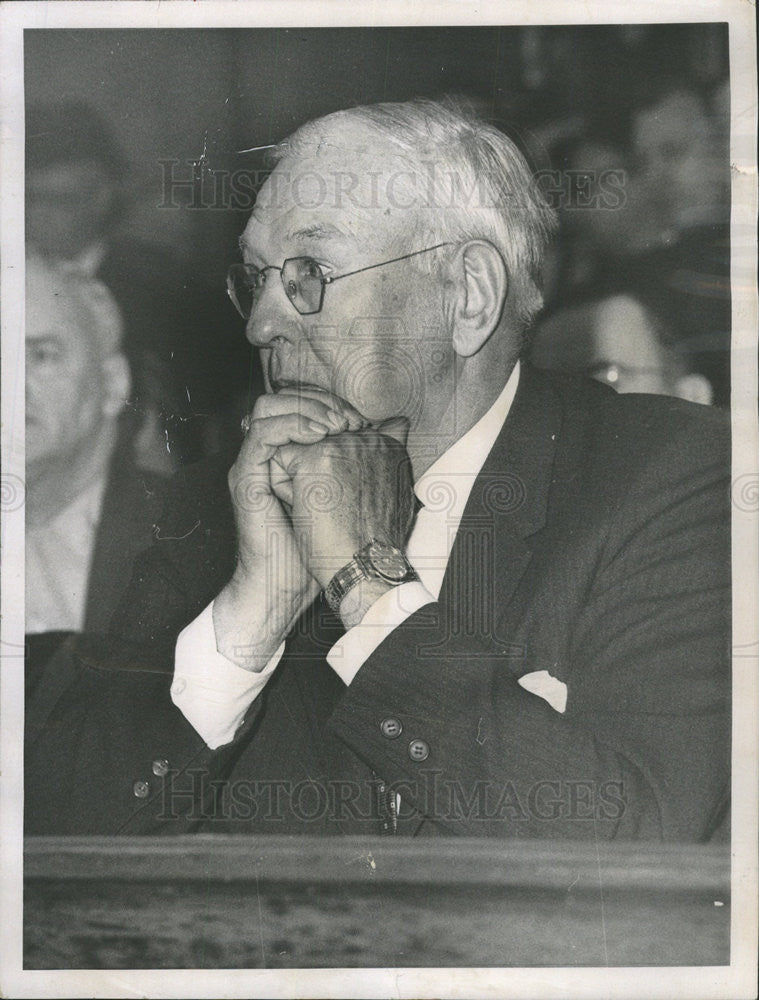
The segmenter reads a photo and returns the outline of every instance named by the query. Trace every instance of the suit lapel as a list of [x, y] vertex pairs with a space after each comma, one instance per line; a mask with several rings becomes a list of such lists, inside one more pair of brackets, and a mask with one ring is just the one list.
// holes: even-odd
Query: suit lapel
[[[501, 665], [508, 656], [523, 662], [523, 649], [498, 635], [498, 621], [531, 559], [530, 538], [545, 525], [555, 449], [563, 417], [557, 397], [546, 378], [523, 366], [519, 386], [507, 420], [472, 489], [456, 537], [440, 594], [437, 638], [428, 646], [418, 649], [416, 655], [497, 658]], [[303, 710], [314, 730], [314, 744], [326, 773], [366, 780], [365, 768], [345, 752], [343, 744], [334, 745], [324, 726], [343, 688], [323, 658], [341, 633], [340, 625], [322, 602], [317, 601], [288, 645], [288, 667], [297, 673]], [[397, 833], [407, 836], [417, 835], [427, 822], [421, 815], [405, 815], [402, 804]]]
[[489, 655], [522, 657], [520, 647], [511, 648], [507, 637], [498, 636], [498, 620], [513, 594], [531, 559], [530, 537], [545, 526], [556, 443], [562, 423], [560, 404], [548, 380], [528, 366], [523, 365], [517, 392], [505, 424], [472, 489], [459, 526], [440, 595], [441, 623], [446, 631], [443, 641], [445, 654], [459, 656]]
[[160, 480], [152, 474], [140, 470], [130, 463], [121, 469], [115, 459], [103, 501], [103, 506], [97, 531], [88, 585], [84, 632], [105, 632], [130, 579], [132, 563], [136, 556], [151, 545], [153, 523], [158, 513], [161, 494]]

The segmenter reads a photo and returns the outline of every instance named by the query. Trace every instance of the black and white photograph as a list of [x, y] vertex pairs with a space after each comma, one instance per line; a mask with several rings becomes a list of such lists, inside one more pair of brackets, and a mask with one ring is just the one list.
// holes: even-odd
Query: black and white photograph
[[755, 9], [750, 5], [513, 3], [389, 5], [382, 11], [345, 3], [105, 2], [2, 4], [2, 152], [2, 865], [0, 991], [6, 997], [748, 997], [756, 996], [759, 469], [757, 390]]

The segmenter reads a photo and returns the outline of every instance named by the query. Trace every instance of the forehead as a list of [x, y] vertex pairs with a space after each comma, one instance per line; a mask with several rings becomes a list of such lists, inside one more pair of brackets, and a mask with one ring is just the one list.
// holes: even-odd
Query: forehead
[[607, 298], [597, 307], [594, 328], [597, 354], [604, 359], [635, 366], [656, 367], [660, 361], [661, 350], [655, 325], [647, 310], [634, 298], [625, 294]]
[[95, 349], [95, 339], [90, 332], [91, 319], [87, 316], [87, 310], [66, 287], [63, 283], [54, 280], [47, 282], [40, 276], [28, 273], [25, 312], [25, 334], [27, 341], [52, 336], [73, 346]]
[[617, 295], [593, 304], [565, 310], [546, 322], [536, 333], [533, 346], [533, 359], [539, 366], [576, 368], [602, 361], [644, 367], [656, 367], [660, 359], [660, 348], [655, 329], [647, 312], [639, 302], [627, 295]]
[[310, 246], [332, 245], [349, 247], [355, 245], [377, 247], [390, 244], [415, 223], [415, 213], [409, 202], [408, 189], [412, 182], [408, 164], [383, 140], [357, 143], [349, 138], [344, 142], [333, 136], [309, 149], [299, 151], [298, 156], [286, 156], [276, 167], [261, 190], [241, 242], [255, 249], [264, 246], [279, 246], [284, 252], [298, 244], [305, 253]]

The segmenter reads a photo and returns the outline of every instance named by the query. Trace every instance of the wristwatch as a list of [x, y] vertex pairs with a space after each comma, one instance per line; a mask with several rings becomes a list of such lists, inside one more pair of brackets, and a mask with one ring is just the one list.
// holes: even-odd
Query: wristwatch
[[380, 579], [394, 586], [419, 578], [401, 550], [389, 543], [373, 538], [355, 554], [353, 559], [336, 573], [324, 590], [325, 598], [334, 612], [338, 613], [342, 600], [350, 590], [363, 580]]

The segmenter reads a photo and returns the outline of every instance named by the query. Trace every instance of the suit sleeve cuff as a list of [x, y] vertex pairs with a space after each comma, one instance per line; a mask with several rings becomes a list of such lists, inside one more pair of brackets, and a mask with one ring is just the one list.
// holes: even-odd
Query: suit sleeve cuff
[[283, 643], [260, 674], [247, 671], [233, 663], [217, 651], [211, 604], [179, 634], [175, 649], [174, 677], [171, 688], [171, 699], [211, 750], [229, 743], [233, 739], [250, 706], [263, 689], [281, 659], [284, 649]]
[[349, 685], [362, 665], [378, 647], [383, 640], [420, 608], [435, 601], [433, 597], [419, 581], [413, 581], [392, 588], [375, 602], [366, 613], [360, 623], [349, 629], [332, 647], [326, 657], [328, 662], [345, 684]]

